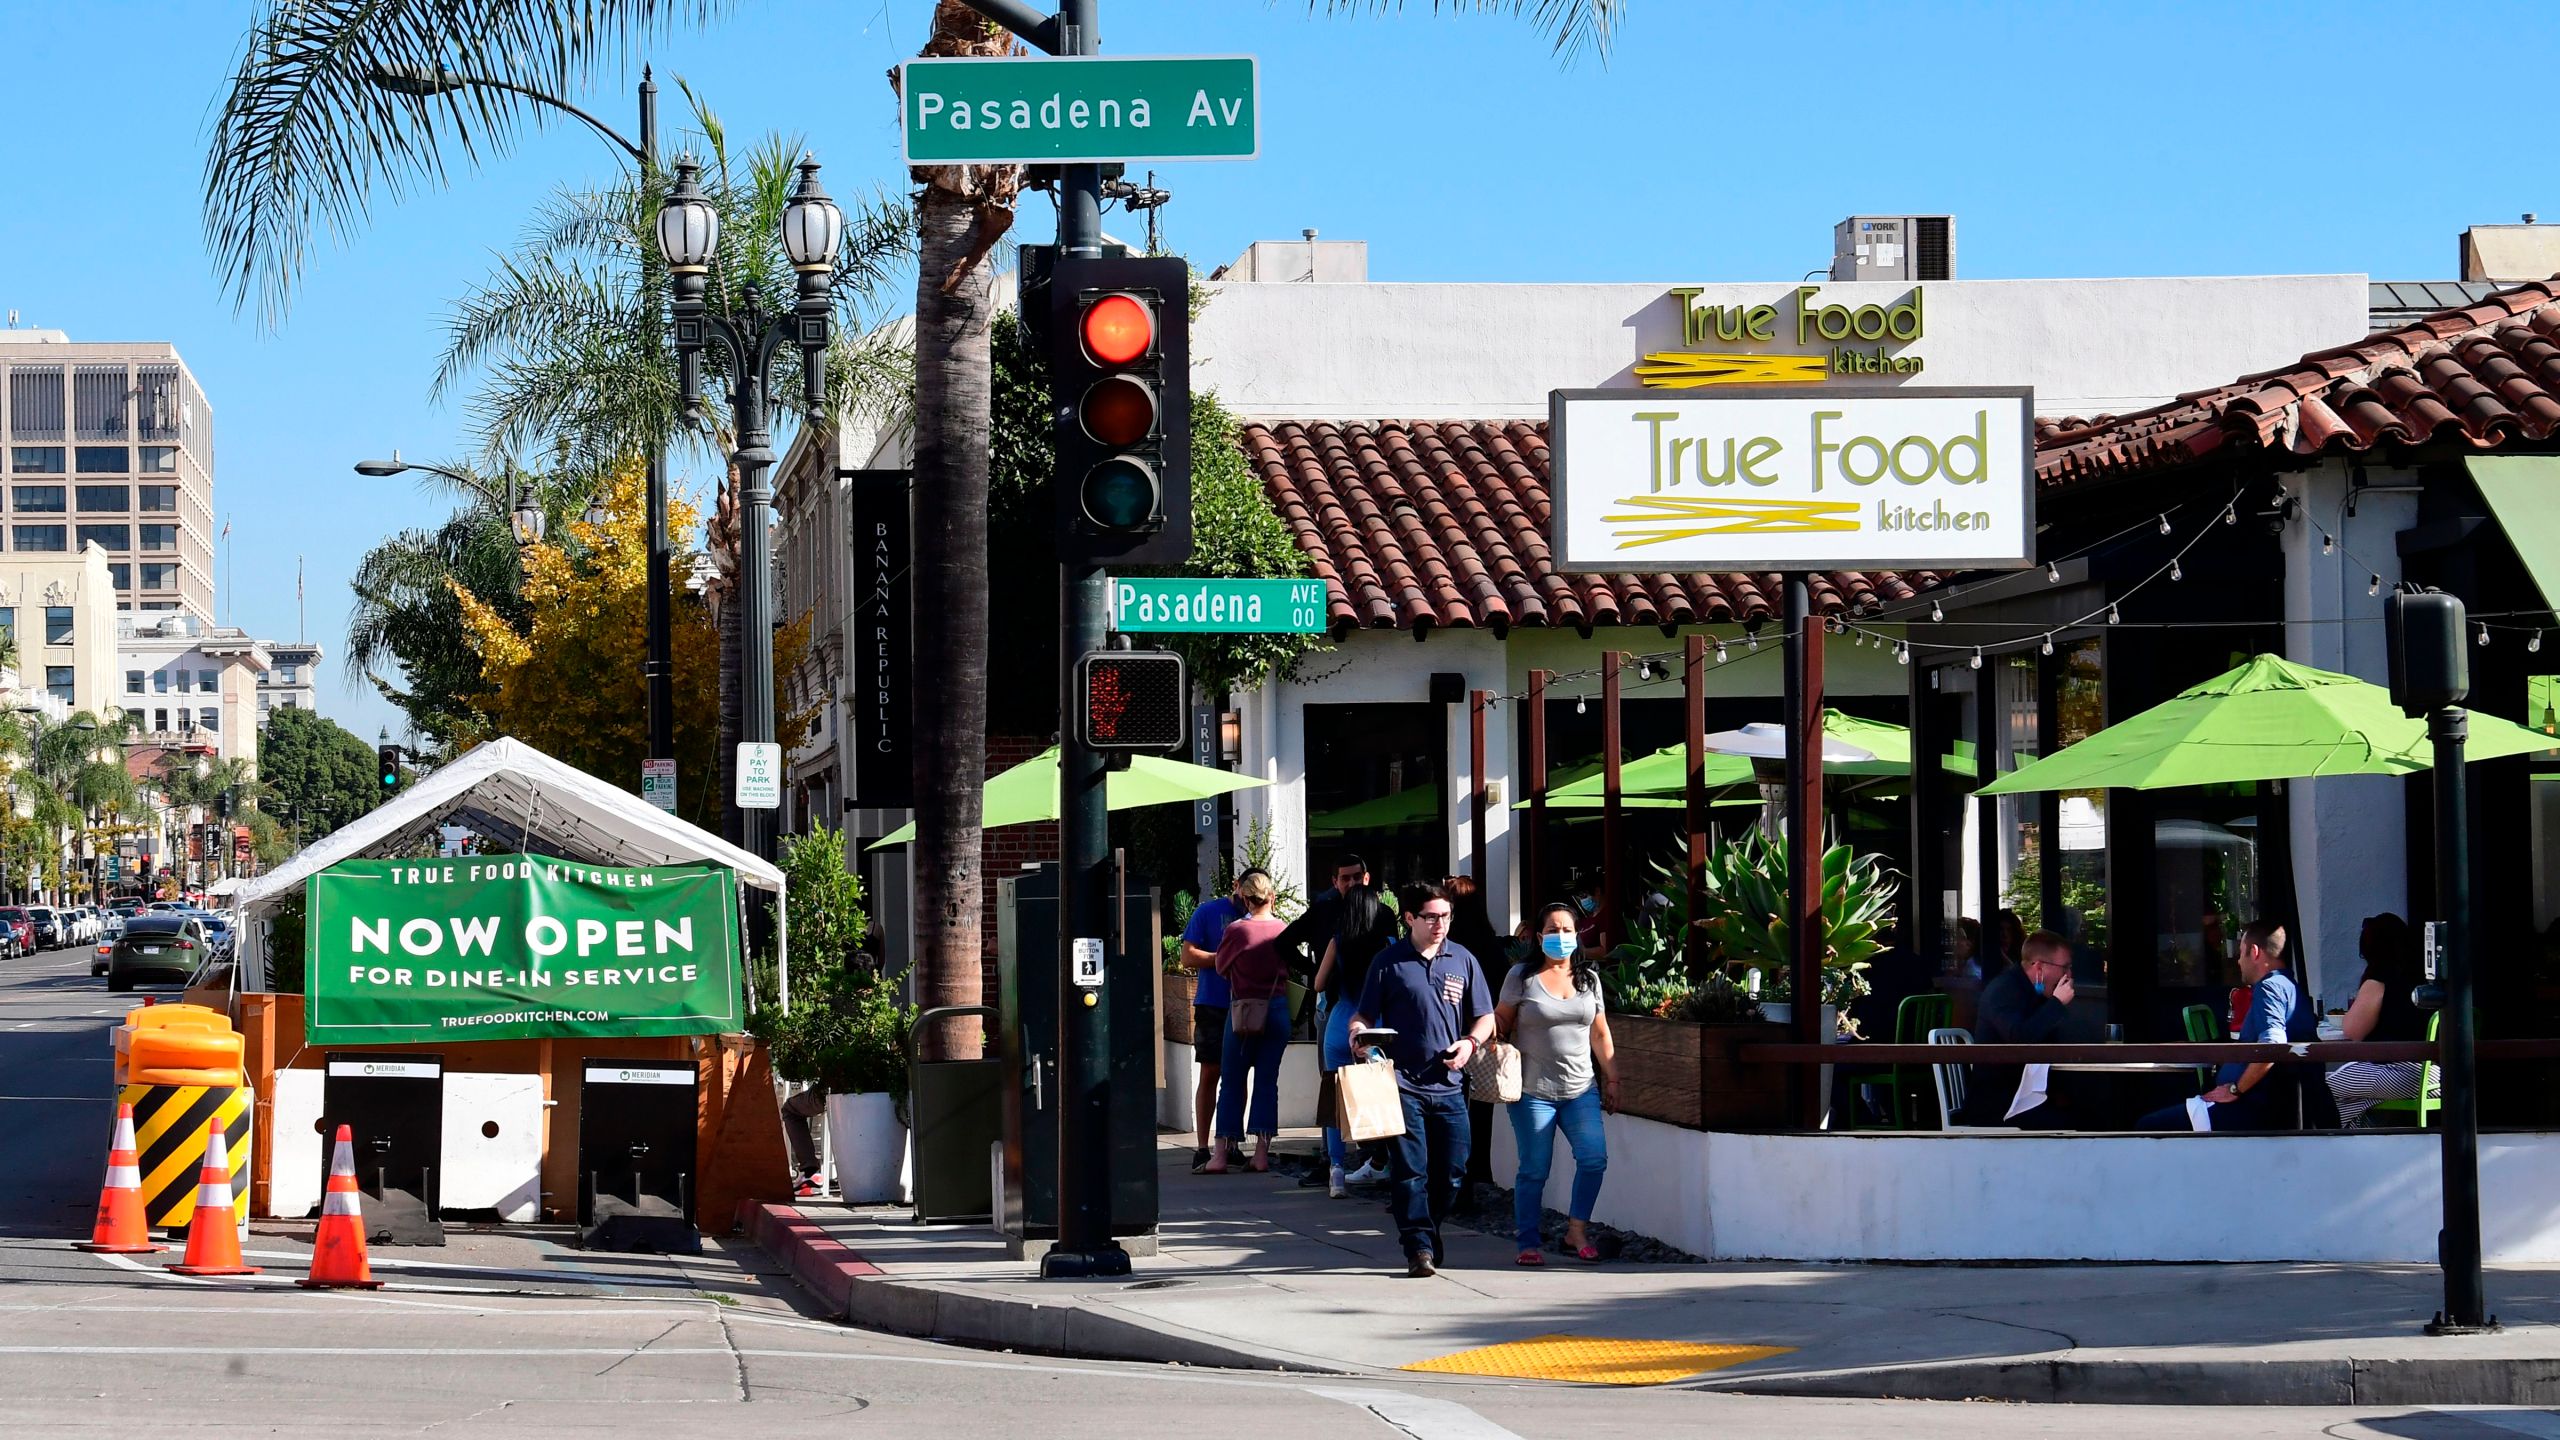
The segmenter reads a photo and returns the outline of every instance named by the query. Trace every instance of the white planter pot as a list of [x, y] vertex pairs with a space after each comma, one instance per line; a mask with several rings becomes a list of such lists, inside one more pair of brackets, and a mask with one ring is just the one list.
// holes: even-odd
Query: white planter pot
[[830, 1156], [840, 1197], [852, 1204], [904, 1203], [906, 1199], [907, 1129], [898, 1120], [892, 1097], [885, 1093], [829, 1094], [826, 1109]]

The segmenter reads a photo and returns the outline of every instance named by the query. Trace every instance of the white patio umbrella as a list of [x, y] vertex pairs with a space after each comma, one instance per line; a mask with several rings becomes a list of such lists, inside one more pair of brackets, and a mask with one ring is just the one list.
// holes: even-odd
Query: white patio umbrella
[[[1703, 748], [1708, 751], [1747, 757], [1758, 760], [1782, 761], [1786, 755], [1786, 727], [1775, 722], [1752, 722], [1735, 729], [1710, 733], [1703, 737]], [[1879, 757], [1872, 751], [1825, 735], [1822, 756], [1825, 764], [1875, 761]]]

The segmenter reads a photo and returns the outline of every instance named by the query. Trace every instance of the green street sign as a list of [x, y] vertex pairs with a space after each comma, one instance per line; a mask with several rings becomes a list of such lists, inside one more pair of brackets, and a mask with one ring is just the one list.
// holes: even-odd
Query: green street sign
[[918, 58], [901, 65], [902, 127], [907, 164], [1056, 163], [1253, 159], [1258, 153], [1258, 66], [1254, 56]]
[[1112, 629], [1125, 633], [1321, 633], [1326, 630], [1327, 588], [1322, 580], [1294, 579], [1203, 580], [1114, 578], [1108, 581]]
[[531, 855], [489, 855], [443, 859], [342, 861], [308, 879], [305, 929], [306, 1040], [314, 1044], [405, 1043], [560, 1037], [589, 1038], [723, 1033], [741, 1028], [738, 909], [734, 874], [723, 866], [608, 867]]

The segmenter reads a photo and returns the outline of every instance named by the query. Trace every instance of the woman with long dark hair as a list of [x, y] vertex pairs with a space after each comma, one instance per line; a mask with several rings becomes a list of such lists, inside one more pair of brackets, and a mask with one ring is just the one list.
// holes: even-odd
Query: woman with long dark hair
[[[2410, 994], [2424, 979], [2417, 940], [2409, 925], [2396, 914], [2387, 912], [2369, 917], [2363, 924], [2358, 945], [2366, 970], [2340, 1026], [2349, 1041], [2424, 1041], [2425, 1021]], [[2416, 1098], [2423, 1068], [2420, 1062], [2375, 1063], [2354, 1060], [2330, 1069], [2326, 1080], [2338, 1107], [2341, 1128], [2353, 1128], [2377, 1101]]]
[[[1397, 916], [1371, 886], [1356, 886], [1342, 892], [1340, 926], [1326, 945], [1313, 982], [1326, 1008], [1319, 1056], [1330, 1101], [1333, 1072], [1354, 1061], [1348, 1028], [1374, 956], [1398, 938]], [[1349, 1148], [1338, 1122], [1324, 1126], [1330, 1197], [1343, 1198], [1349, 1184], [1383, 1181], [1386, 1167], [1366, 1156], [1357, 1171], [1345, 1172]]]
[[1557, 1131], [1563, 1131], [1576, 1165], [1564, 1244], [1586, 1263], [1601, 1259], [1586, 1230], [1608, 1166], [1602, 1114], [1617, 1110], [1619, 1083], [1614, 1071], [1614, 1052], [1595, 955], [1580, 948], [1579, 914], [1571, 904], [1547, 904], [1539, 918], [1537, 956], [1510, 971], [1499, 993], [1496, 1026], [1520, 1049], [1522, 1098], [1509, 1107], [1520, 1164], [1514, 1187], [1518, 1265], [1543, 1265], [1543, 1202]]

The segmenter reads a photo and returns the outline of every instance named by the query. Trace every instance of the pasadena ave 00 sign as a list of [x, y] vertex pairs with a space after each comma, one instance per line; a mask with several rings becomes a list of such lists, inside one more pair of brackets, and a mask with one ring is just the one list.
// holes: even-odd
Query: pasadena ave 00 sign
[[1678, 572], [1901, 568], [1954, 569], [2018, 568], [2032, 563], [2034, 530], [2032, 391], [2026, 388], [1826, 387], [1675, 396], [1658, 391], [1551, 391], [1549, 435], [1554, 554], [1559, 569], [1586, 572]]
[[490, 855], [451, 859], [343, 861], [309, 879], [305, 925], [306, 1037], [314, 1044], [450, 1042], [461, 1040], [709, 1034], [740, 1029], [739, 925], [734, 873], [720, 866], [605, 867], [537, 856]]

